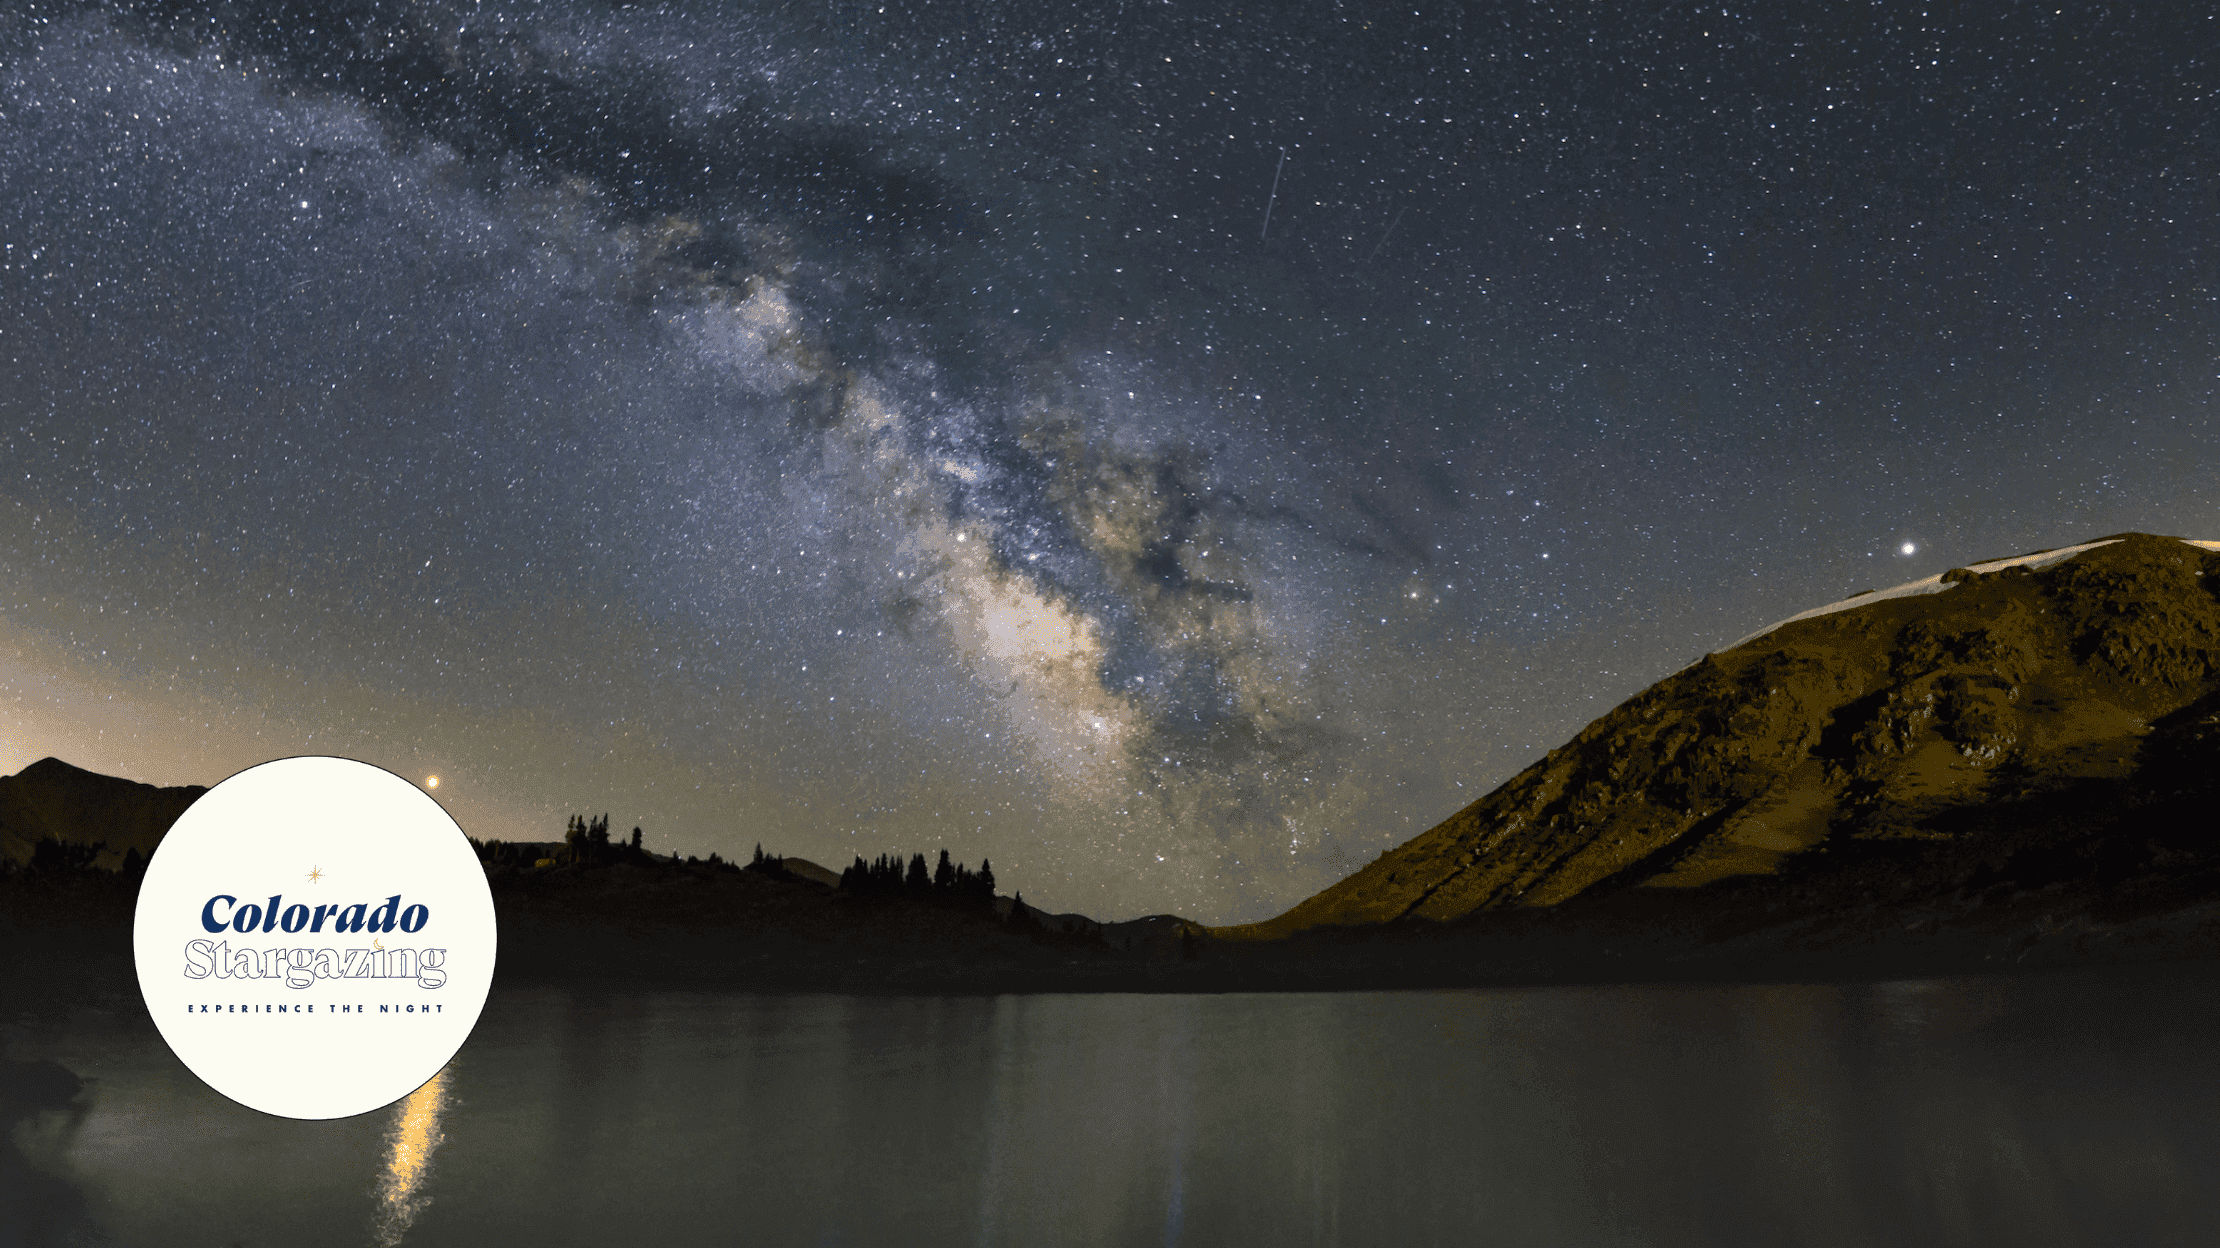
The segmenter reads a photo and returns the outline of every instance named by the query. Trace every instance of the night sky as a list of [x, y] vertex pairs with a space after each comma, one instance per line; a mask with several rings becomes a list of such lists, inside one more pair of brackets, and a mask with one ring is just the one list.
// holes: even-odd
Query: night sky
[[0, 43], [0, 772], [49, 756], [151, 783], [202, 783], [295, 752], [351, 755], [421, 781], [479, 838], [556, 839], [575, 810], [681, 854], [791, 852], [837, 868], [858, 854], [948, 849], [1045, 909], [1238, 921], [1272, 915], [1475, 799], [1632, 693], [1778, 617], [1961, 564], [2128, 530], [2220, 537], [2214, 432], [2220, 315], [2220, 25], [2191, 6], [1627, 5], [1053, 3], [172, 3], [8, 5]]

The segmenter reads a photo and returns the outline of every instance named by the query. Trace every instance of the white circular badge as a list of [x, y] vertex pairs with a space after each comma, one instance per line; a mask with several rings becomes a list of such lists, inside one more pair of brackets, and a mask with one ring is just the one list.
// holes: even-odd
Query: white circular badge
[[264, 1113], [300, 1119], [343, 1118], [389, 1105], [427, 1082], [452, 1058], [476, 1023], [491, 985], [497, 942], [495, 916], [483, 869], [458, 825], [435, 800], [407, 780], [365, 763], [336, 757], [295, 757], [262, 764], [228, 778], [194, 802], [168, 831], [148, 864], [133, 922], [136, 966], [145, 1002], [164, 1038], [189, 1069], [221, 1094]]

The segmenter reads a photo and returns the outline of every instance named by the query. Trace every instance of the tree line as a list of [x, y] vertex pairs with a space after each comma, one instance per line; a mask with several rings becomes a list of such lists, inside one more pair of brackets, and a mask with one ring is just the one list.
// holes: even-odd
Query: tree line
[[899, 854], [882, 855], [869, 862], [859, 855], [840, 875], [840, 890], [862, 898], [879, 900], [908, 899], [952, 909], [993, 912], [996, 883], [989, 860], [983, 858], [978, 872], [952, 860], [947, 850], [942, 849], [936, 867], [928, 869], [924, 854], [913, 854], [905, 865]]
[[627, 840], [611, 841], [609, 814], [590, 819], [577, 813], [571, 816], [559, 847], [545, 842], [504, 842], [497, 839], [484, 842], [469, 838], [478, 856], [483, 863], [525, 869], [541, 864], [595, 866], [626, 862], [654, 865], [658, 860], [642, 848], [643, 830], [636, 826]]
[[[916, 902], [997, 919], [1014, 929], [1040, 935], [1054, 935], [1017, 894], [1006, 917], [997, 913], [995, 879], [990, 860], [982, 858], [978, 871], [954, 860], [945, 848], [931, 867], [921, 852], [905, 860], [897, 853], [866, 861], [860, 854], [839, 876], [838, 891], [871, 902]], [[560, 849], [543, 843], [472, 842], [482, 862], [524, 869], [540, 864], [594, 866], [626, 862], [663, 866], [676, 865], [677, 859], [662, 859], [642, 849], [642, 829], [635, 826], [628, 841], [611, 841], [609, 814], [593, 818], [572, 814]], [[725, 871], [745, 870], [777, 878], [794, 879], [781, 857], [766, 854], [759, 842], [745, 868], [714, 853], [705, 861], [688, 858], [685, 865]]]

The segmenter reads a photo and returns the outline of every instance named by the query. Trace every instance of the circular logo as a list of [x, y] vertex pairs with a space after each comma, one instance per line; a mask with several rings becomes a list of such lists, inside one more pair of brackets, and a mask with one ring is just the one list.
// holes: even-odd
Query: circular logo
[[434, 799], [408, 781], [366, 763], [335, 757], [295, 757], [262, 764], [228, 778], [194, 802], [169, 830], [149, 862], [133, 921], [136, 967], [144, 999], [165, 1041], [195, 1075], [234, 1101], [274, 1115], [304, 1119], [342, 1118], [386, 1106], [425, 1084], [452, 1058], [476, 1023], [491, 984], [497, 941], [494, 911], [482, 868], [459, 826]]

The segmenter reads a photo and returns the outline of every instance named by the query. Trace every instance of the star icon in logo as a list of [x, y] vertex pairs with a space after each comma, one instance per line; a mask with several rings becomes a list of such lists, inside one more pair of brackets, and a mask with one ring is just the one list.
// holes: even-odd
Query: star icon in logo
[[318, 882], [322, 874], [320, 867], [313, 867], [307, 878], [313, 883]]

